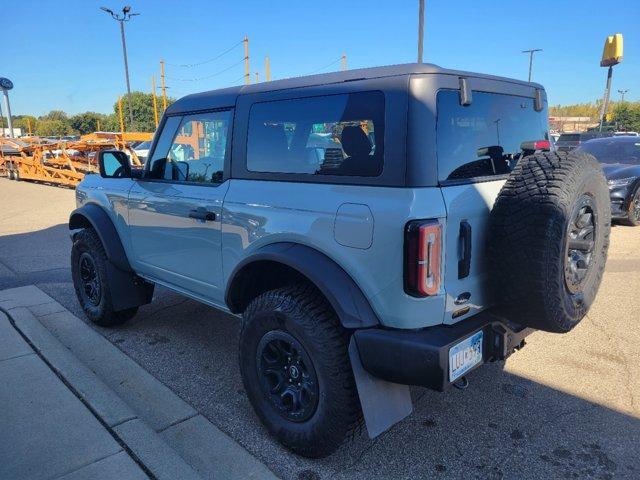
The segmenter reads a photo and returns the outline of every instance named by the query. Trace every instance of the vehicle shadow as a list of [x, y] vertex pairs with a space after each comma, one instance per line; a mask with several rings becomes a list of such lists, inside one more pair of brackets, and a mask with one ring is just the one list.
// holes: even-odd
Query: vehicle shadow
[[[443, 394], [413, 387], [414, 413], [372, 441], [362, 432], [327, 459], [311, 460], [295, 456], [276, 443], [261, 426], [245, 395], [237, 363], [240, 319], [158, 287], [152, 303], [141, 308], [136, 318], [117, 329], [94, 328], [270, 467], [276, 474], [287, 479], [455, 478], [497, 479], [502, 478], [640, 478], [640, 421], [637, 402], [640, 392], [628, 391], [634, 384], [624, 385], [611, 379], [637, 375], [638, 347], [630, 355], [611, 351], [612, 362], [603, 355], [590, 364], [578, 356], [560, 365], [555, 355], [587, 334], [595, 345], [602, 336], [593, 322], [584, 321], [568, 335], [534, 334], [529, 346], [505, 362], [488, 365], [469, 375], [470, 385], [464, 392], [453, 388]], [[38, 231], [0, 237], [0, 261], [8, 263], [18, 282], [33, 282], [86, 322], [78, 305], [68, 271], [69, 240], [65, 224]], [[601, 395], [602, 383], [611, 393], [611, 398]], [[29, 255], [37, 255], [39, 260], [26, 262]], [[594, 357], [587, 349], [583, 355]]]

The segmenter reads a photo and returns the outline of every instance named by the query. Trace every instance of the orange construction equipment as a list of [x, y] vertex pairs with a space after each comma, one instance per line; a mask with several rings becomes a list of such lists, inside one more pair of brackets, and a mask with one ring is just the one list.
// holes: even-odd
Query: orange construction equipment
[[134, 150], [131, 146], [131, 142], [151, 140], [153, 134], [140, 132], [121, 133], [103, 132], [98, 132], [83, 136], [79, 141], [46, 142], [36, 137], [30, 137], [16, 140], [0, 138], [0, 174], [15, 180], [29, 180], [70, 187], [74, 187], [81, 181], [85, 174], [98, 172], [97, 153], [102, 150], [115, 149], [126, 151], [129, 155], [133, 167], [141, 167], [142, 165]]

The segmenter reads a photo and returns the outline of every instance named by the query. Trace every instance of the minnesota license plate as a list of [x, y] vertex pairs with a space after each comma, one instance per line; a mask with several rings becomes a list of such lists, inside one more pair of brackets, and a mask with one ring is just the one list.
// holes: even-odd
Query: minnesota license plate
[[452, 382], [456, 380], [482, 361], [483, 331], [480, 331], [469, 337], [450, 348], [449, 353], [449, 381]]

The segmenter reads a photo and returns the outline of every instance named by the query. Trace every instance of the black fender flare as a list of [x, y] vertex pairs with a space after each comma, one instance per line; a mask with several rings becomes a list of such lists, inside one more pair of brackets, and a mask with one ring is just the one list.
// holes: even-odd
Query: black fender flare
[[123, 271], [132, 272], [133, 270], [130, 265], [120, 238], [118, 233], [110, 217], [103, 208], [95, 204], [86, 204], [71, 213], [69, 221], [69, 229], [73, 230], [90, 226], [95, 230], [101, 241], [106, 253], [108, 259], [114, 266]]
[[379, 325], [379, 320], [368, 300], [357, 284], [347, 272], [333, 260], [323, 253], [309, 246], [291, 242], [279, 242], [264, 246], [258, 249], [251, 255], [243, 260], [235, 267], [228, 280], [225, 295], [225, 302], [233, 313], [239, 313], [238, 309], [233, 306], [234, 289], [241, 288], [236, 282], [242, 271], [253, 263], [261, 261], [270, 261], [283, 264], [295, 270], [304, 276], [318, 288], [327, 299], [335, 311], [344, 327], [351, 329], [372, 327]]
[[137, 276], [130, 264], [118, 233], [111, 219], [104, 209], [95, 204], [87, 204], [71, 212], [68, 229], [73, 230], [85, 228], [93, 228], [102, 243], [108, 260], [106, 273], [111, 291], [111, 299], [115, 312], [147, 304], [153, 300], [154, 284], [148, 282]]

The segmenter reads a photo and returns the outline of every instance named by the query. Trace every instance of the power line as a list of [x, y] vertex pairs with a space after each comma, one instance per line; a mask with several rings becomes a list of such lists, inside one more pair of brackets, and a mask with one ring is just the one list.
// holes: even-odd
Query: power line
[[195, 82], [212, 78], [228, 71], [244, 62], [245, 60], [243, 57], [241, 60], [235, 63], [224, 69], [210, 75], [194, 78], [178, 78], [174, 77], [166, 76], [167, 79], [175, 81], [188, 82]]
[[241, 40], [226, 50], [217, 55], [216, 56], [204, 61], [190, 64], [174, 64], [166, 62], [164, 64], [175, 67], [188, 68], [194, 67], [206, 64], [214, 61], [220, 58], [230, 52], [238, 46], [242, 44], [244, 40]]
[[343, 57], [344, 56], [342, 56], [337, 59], [326, 65], [313, 71], [307, 73], [304, 75], [310, 75], [319, 72], [328, 68], [342, 61]]

